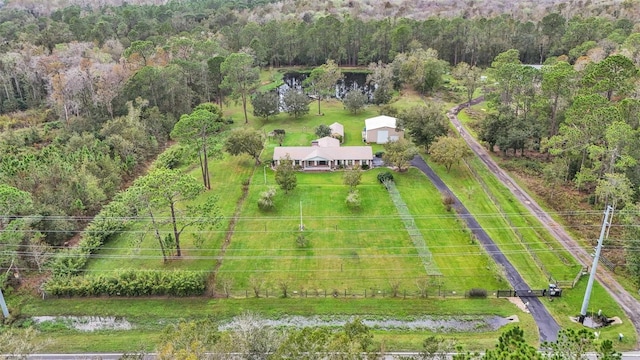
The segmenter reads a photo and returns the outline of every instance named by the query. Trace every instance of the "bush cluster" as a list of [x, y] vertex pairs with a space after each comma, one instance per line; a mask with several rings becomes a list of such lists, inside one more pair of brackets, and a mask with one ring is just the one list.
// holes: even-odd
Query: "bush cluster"
[[358, 209], [361, 205], [361, 200], [359, 194], [357, 190], [351, 192], [347, 195], [346, 200], [347, 207], [348, 207], [352, 209]]
[[471, 298], [486, 298], [487, 296], [487, 290], [482, 288], [472, 288], [468, 293], [468, 297]]
[[377, 176], [378, 181], [383, 184], [388, 181], [393, 181], [394, 179], [393, 175], [391, 172], [387, 171], [385, 172], [379, 173]]
[[127, 270], [119, 272], [96, 276], [56, 277], [45, 284], [44, 291], [49, 296], [65, 297], [90, 296], [157, 296], [161, 295], [178, 296], [198, 296], [204, 294], [206, 279], [203, 273], [190, 271], [172, 271]]
[[274, 187], [270, 187], [267, 191], [261, 193], [258, 202], [258, 206], [261, 210], [265, 210], [265, 211], [273, 209], [275, 205], [273, 199], [276, 193], [276, 189]]
[[181, 146], [172, 146], [160, 154], [158, 156], [154, 162], [153, 167], [158, 168], [175, 169], [179, 167], [183, 162], [185, 158], [186, 154], [185, 149]]
[[125, 200], [125, 193], [119, 193], [110, 203], [104, 206], [87, 227], [82, 238], [76, 247], [66, 250], [57, 253], [51, 263], [51, 266], [54, 276], [66, 276], [77, 275], [84, 267], [90, 255], [99, 247], [111, 236], [122, 231], [127, 224], [127, 219], [134, 215], [134, 210], [128, 206]]

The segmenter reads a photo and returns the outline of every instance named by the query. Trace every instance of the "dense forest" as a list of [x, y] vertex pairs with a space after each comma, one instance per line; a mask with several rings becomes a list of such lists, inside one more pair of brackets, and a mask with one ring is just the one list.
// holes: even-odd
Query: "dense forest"
[[[177, 120], [202, 102], [220, 102], [231, 88], [225, 85], [225, 61], [239, 53], [251, 55], [253, 67], [318, 66], [330, 59], [343, 66], [369, 66], [375, 82], [410, 87], [428, 95], [451, 88], [443, 78], [451, 73], [466, 90], [483, 87], [492, 106], [490, 115], [479, 125], [479, 136], [492, 148], [507, 153], [541, 152], [551, 161], [539, 172], [551, 184], [573, 183], [578, 190], [594, 194], [593, 203], [614, 202], [619, 209], [636, 203], [640, 180], [638, 70], [640, 62], [640, 30], [634, 25], [636, 6], [631, 2], [584, 7], [603, 15], [579, 14], [565, 4], [547, 5], [558, 12], [536, 12], [540, 20], [535, 22], [508, 15], [513, 9], [483, 13], [415, 17], [408, 7], [400, 13], [400, 2], [387, 2], [376, 17], [364, 11], [372, 2], [349, 2], [332, 12], [318, 12], [306, 1], [292, 2], [203, 0], [199, 1], [156, 1], [135, 5], [88, 7], [83, 2], [67, 7], [38, 8], [36, 2], [14, 1], [0, 8], [0, 168], [2, 227], [16, 230], [2, 233], [2, 243], [24, 248], [22, 252], [3, 252], [0, 267], [17, 267], [22, 260], [17, 254], [26, 254], [22, 267], [38, 267], [50, 247], [62, 246], [154, 157], [163, 149]], [[629, 268], [640, 274], [640, 254], [635, 241], [627, 250]], [[479, 73], [484, 70], [493, 83], [481, 83]], [[547, 64], [542, 70], [520, 64]], [[633, 213], [627, 214], [627, 222], [636, 223]]]

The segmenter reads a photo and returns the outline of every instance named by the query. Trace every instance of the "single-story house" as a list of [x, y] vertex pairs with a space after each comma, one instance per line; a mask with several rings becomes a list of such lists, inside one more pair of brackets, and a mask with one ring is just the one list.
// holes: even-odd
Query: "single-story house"
[[386, 115], [376, 116], [365, 120], [365, 128], [362, 134], [363, 141], [367, 143], [374, 143], [383, 144], [392, 141], [398, 140], [404, 137], [404, 131], [400, 130], [398, 131], [396, 127], [397, 125], [397, 119]]
[[330, 130], [331, 128], [331, 132], [330, 136], [333, 137], [338, 138], [342, 143], [344, 140], [344, 126], [337, 122], [332, 123], [334, 124], [329, 125]]
[[341, 147], [338, 139], [330, 137], [325, 137], [312, 141], [312, 146], [288, 147], [278, 147], [274, 148], [273, 165], [275, 166], [279, 165], [280, 161], [288, 156], [293, 162], [295, 166], [305, 170], [332, 170], [338, 168], [347, 168], [366, 165], [372, 168], [373, 152], [371, 146], [349, 146]]

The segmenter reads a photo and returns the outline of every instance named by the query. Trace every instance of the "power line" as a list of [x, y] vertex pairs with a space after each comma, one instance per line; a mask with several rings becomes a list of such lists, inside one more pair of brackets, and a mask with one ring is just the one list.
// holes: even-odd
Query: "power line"
[[[379, 253], [373, 254], [368, 254], [366, 252], [354, 254], [326, 254], [314, 255], [292, 254], [285, 254], [270, 255], [266, 254], [254, 255], [196, 255], [186, 254], [181, 256], [180, 259], [187, 260], [293, 260], [332, 259], [338, 258], [345, 259], [350, 259], [354, 258], [363, 259], [413, 258], [420, 259], [420, 255], [416, 253], [395, 254], [389, 253], [383, 254]], [[516, 255], [529, 255], [532, 253], [539, 254], [552, 253], [556, 255], [557, 251], [553, 249], [546, 250], [538, 249], [532, 251], [525, 249], [515, 249], [511, 250], [503, 250], [489, 251], [479, 250], [472, 252], [455, 252], [437, 253], [433, 254], [438, 258], [457, 257], [483, 256], [495, 254]], [[164, 256], [143, 253], [132, 248], [133, 251], [129, 254], [103, 254], [99, 253], [91, 254], [89, 257], [93, 259], [162, 259]], [[15, 254], [27, 257], [35, 257], [40, 255], [27, 251], [0, 251], [0, 255], [11, 255]], [[65, 255], [71, 258], [76, 257], [85, 257], [85, 254], [78, 254], [70, 253]], [[549, 265], [549, 267], [557, 266], [566, 267], [566, 265], [560, 264], [556, 265]], [[152, 249], [158, 252], [161, 249]], [[359, 250], [367, 250], [365, 247]], [[415, 250], [414, 249], [407, 248], [407, 250]], [[188, 252], [184, 249], [181, 250]]]
[[[32, 215], [2, 214], [0, 218], [4, 220], [21, 219], [52, 220], [90, 221], [97, 217], [106, 220], [121, 220], [125, 221], [129, 220], [142, 219], [150, 220], [151, 216], [130, 216], [120, 217], [112, 216], [106, 217], [99, 214], [95, 216], [79, 216], [57, 215]], [[425, 219], [426, 218], [454, 218], [471, 216], [476, 218], [493, 217], [501, 218], [505, 216], [531, 217], [536, 219], [536, 215], [529, 212], [488, 212], [486, 213], [472, 213], [463, 215], [455, 214], [431, 214], [423, 215], [417, 214], [411, 215], [415, 218]], [[266, 215], [267, 216], [234, 216], [224, 217], [227, 219], [272, 221], [281, 219], [284, 220], [298, 220], [300, 215], [282, 216], [275, 217]], [[574, 211], [547, 212], [553, 214], [561, 216], [577, 216], [592, 215], [601, 217], [602, 212], [598, 210], [578, 210]], [[305, 216], [305, 219], [359, 219], [363, 221], [363, 216], [347, 215], [343, 216], [339, 215], [328, 215], [324, 216], [312, 215], [310, 216]], [[390, 214], [388, 215], [375, 215], [367, 216], [365, 220], [370, 219], [386, 219], [403, 218], [403, 216], [398, 214]], [[189, 220], [200, 219], [201, 217], [176, 216], [176, 219], [182, 219]], [[168, 216], [154, 217], [164, 221], [172, 218]], [[624, 211], [620, 211], [618, 214], [624, 213]]]

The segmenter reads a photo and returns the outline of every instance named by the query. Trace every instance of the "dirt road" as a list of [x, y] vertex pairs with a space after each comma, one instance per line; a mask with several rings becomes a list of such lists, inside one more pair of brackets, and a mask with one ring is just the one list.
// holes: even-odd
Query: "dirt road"
[[[486, 149], [477, 142], [464, 128], [456, 115], [468, 104], [465, 103], [453, 108], [448, 111], [447, 116], [457, 130], [473, 151], [489, 169], [512, 193], [543, 225], [577, 260], [585, 266], [591, 266], [593, 260], [589, 253], [584, 249], [565, 231], [563, 227], [552, 219], [550, 215], [543, 210], [512, 178], [493, 161]], [[596, 278], [602, 286], [606, 289], [622, 308], [636, 329], [638, 342], [635, 347], [640, 350], [640, 303], [633, 297], [619, 284], [608, 270], [600, 265], [597, 270]], [[484, 101], [482, 97], [472, 100], [471, 105]], [[581, 310], [576, 309], [576, 314]]]

